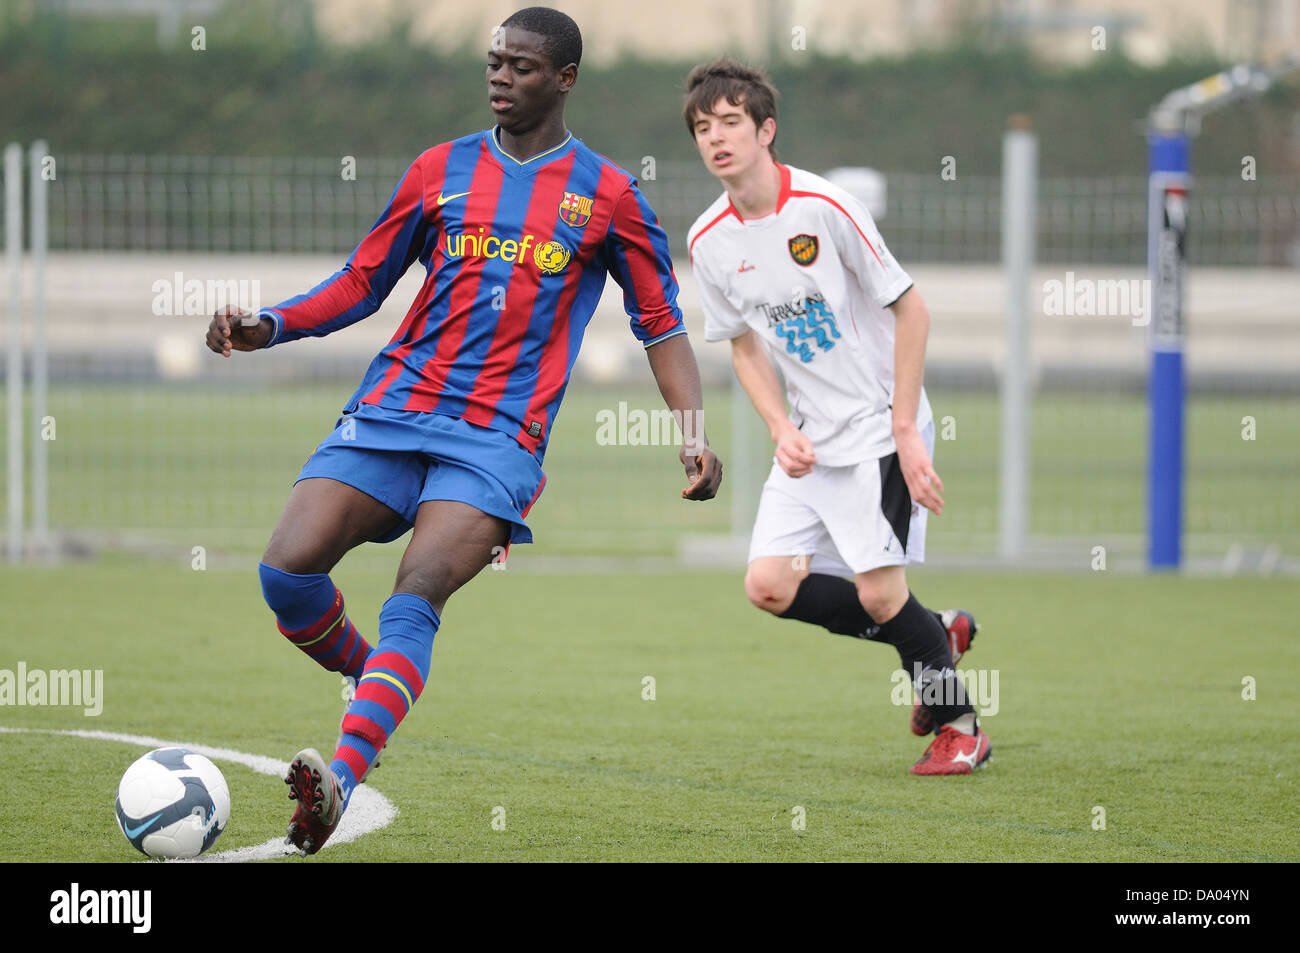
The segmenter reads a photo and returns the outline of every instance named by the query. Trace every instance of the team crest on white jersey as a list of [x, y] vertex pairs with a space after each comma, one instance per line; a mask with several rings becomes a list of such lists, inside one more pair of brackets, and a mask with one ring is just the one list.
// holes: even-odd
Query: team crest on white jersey
[[[708, 341], [724, 342], [753, 331], [784, 375], [790, 416], [816, 448], [818, 464], [831, 468], [886, 457], [895, 450], [889, 406], [894, 386], [895, 318], [888, 307], [913, 284], [910, 277], [889, 252], [869, 211], [859, 200], [817, 175], [786, 166], [781, 170], [788, 197], [780, 209], [753, 228], [734, 210], [724, 189], [693, 223], [687, 237]], [[917, 428], [923, 431], [932, 422], [932, 411], [923, 391], [916, 408]], [[884, 538], [870, 543], [871, 556], [878, 556]]]
[[819, 250], [819, 242], [817, 236], [805, 233], [794, 236], [788, 240], [788, 247], [793, 260], [798, 264], [805, 267], [810, 265], [816, 260]]

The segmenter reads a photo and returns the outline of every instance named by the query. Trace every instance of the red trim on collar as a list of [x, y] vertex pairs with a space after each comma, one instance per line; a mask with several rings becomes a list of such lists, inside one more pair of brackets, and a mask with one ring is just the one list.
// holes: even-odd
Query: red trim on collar
[[710, 229], [729, 215], [733, 215], [739, 220], [743, 221], [728, 199], [728, 207], [719, 214], [699, 231], [690, 243], [688, 247], [688, 258], [693, 265], [693, 249], [696, 242]]
[[776, 213], [780, 213], [791, 195], [791, 175], [789, 167], [778, 162], [776, 164], [779, 170], [781, 181]]
[[[792, 194], [791, 187], [791, 175], [789, 167], [778, 162], [774, 162], [780, 173], [780, 184], [777, 205], [774, 214], [779, 214]], [[743, 222], [757, 220], [753, 219], [746, 220], [735, 207], [728, 194], [728, 208], [738, 221]], [[761, 216], [758, 218], [765, 218], [768, 216]]]

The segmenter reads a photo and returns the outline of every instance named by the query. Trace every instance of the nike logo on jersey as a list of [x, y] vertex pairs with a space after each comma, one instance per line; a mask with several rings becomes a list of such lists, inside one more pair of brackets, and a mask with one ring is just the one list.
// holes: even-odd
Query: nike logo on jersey
[[748, 265], [743, 259], [738, 269], [738, 273], [743, 273], [755, 270], [756, 266], [752, 265]]
[[440, 192], [436, 200], [438, 206], [441, 206], [452, 200], [469, 195], [472, 192], [468, 191], [451, 195], [444, 195]]

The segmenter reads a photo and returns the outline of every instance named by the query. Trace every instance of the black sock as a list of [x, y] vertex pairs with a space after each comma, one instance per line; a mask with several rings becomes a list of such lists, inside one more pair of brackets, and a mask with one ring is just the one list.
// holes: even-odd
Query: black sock
[[779, 617], [798, 620], [822, 626], [834, 633], [858, 638], [879, 640], [879, 628], [862, 606], [853, 582], [839, 577], [822, 574], [810, 574], [802, 580], [791, 604]]
[[[861, 606], [854, 583], [841, 577], [819, 574], [811, 574], [802, 581], [790, 606], [777, 616], [823, 626], [833, 633], [871, 640], [886, 641], [879, 636], [879, 628], [871, 617]], [[944, 625], [941, 614], [927, 609], [943, 629]]]
[[964, 685], [957, 676], [954, 668], [947, 634], [934, 613], [924, 608], [910, 593], [907, 602], [893, 618], [879, 625], [878, 640], [889, 642], [897, 648], [904, 668], [912, 678], [920, 700], [929, 710], [936, 725], [941, 726], [974, 709], [967, 700]]
[[822, 574], [811, 574], [802, 580], [791, 605], [778, 616], [823, 626], [833, 633], [892, 644], [898, 651], [903, 668], [912, 677], [921, 701], [929, 708], [936, 725], [941, 726], [974, 709], [968, 703], [963, 683], [954, 672], [948, 636], [939, 614], [925, 608], [911, 595], [901, 611], [885, 624], [877, 624], [861, 605], [854, 583], [843, 578]]

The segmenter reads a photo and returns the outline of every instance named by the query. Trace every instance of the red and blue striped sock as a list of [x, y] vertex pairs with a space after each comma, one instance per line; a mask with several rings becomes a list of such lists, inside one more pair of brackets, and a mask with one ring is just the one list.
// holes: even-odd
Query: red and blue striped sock
[[358, 684], [355, 697], [342, 724], [342, 737], [329, 767], [342, 783], [345, 799], [349, 796], [421, 693], [429, 671], [433, 641], [440, 623], [439, 616], [425, 598], [409, 593], [395, 593], [386, 600], [379, 615], [379, 640], [376, 648], [367, 661]]
[[259, 563], [264, 598], [276, 614], [279, 631], [293, 644], [327, 670], [356, 678], [360, 677], [372, 648], [347, 616], [342, 594], [326, 574], [294, 574]]

